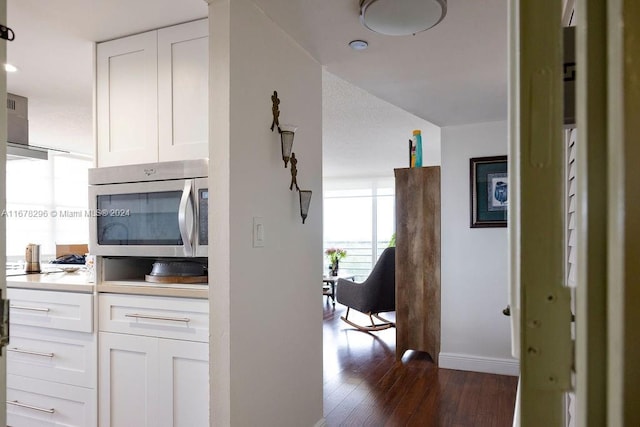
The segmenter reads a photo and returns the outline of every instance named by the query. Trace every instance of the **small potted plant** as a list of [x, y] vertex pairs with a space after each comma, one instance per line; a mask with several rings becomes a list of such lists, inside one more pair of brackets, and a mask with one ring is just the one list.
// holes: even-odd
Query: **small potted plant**
[[347, 254], [346, 250], [339, 248], [328, 248], [325, 252], [329, 260], [330, 264], [330, 270], [332, 276], [337, 276], [339, 267], [339, 261], [345, 258]]

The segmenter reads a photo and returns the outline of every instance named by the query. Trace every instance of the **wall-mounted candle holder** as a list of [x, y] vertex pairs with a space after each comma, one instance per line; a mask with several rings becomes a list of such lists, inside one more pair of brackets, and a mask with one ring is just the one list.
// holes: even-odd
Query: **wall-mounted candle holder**
[[291, 182], [289, 188], [291, 190], [295, 189], [299, 192], [300, 212], [303, 225], [308, 215], [312, 194], [312, 190], [300, 190], [297, 181], [297, 165], [298, 161], [295, 155], [292, 151], [294, 136], [298, 126], [287, 124], [279, 125], [279, 117], [280, 113], [279, 108], [280, 101], [276, 90], [271, 97], [272, 103], [272, 108], [273, 120], [270, 128], [272, 132], [277, 128], [280, 138], [282, 158], [286, 169], [291, 161]]
[[270, 128], [272, 132], [277, 128], [280, 135], [282, 158], [284, 162], [284, 167], [286, 168], [288, 164], [292, 150], [295, 133], [297, 126], [288, 124], [279, 125], [279, 117], [280, 113], [279, 108], [280, 101], [276, 90], [271, 97], [272, 103], [272, 110], [273, 120]]
[[304, 224], [308, 214], [312, 195], [312, 190], [299, 190], [300, 212], [303, 224]]
[[290, 159], [292, 151], [294, 137], [297, 126], [293, 125], [283, 124], [279, 129], [280, 132], [282, 157], [285, 167], [286, 168]]

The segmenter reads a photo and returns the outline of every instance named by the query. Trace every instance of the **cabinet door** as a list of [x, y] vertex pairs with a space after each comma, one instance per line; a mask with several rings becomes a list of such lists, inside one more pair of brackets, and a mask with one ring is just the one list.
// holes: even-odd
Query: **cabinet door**
[[97, 166], [106, 166], [155, 162], [158, 158], [157, 146], [158, 142], [157, 94], [157, 31], [144, 33], [98, 44], [97, 49]]
[[99, 380], [99, 414], [100, 426], [109, 427], [128, 427], [132, 426], [145, 427], [154, 427], [159, 426], [158, 389], [158, 338], [100, 332], [99, 337], [100, 369]]
[[159, 402], [158, 407], [160, 411], [159, 418], [163, 426], [172, 427], [209, 426], [209, 382], [208, 343], [203, 343], [177, 340], [159, 339]]
[[208, 158], [208, 24], [207, 19], [158, 30], [158, 107], [159, 129], [159, 161]]

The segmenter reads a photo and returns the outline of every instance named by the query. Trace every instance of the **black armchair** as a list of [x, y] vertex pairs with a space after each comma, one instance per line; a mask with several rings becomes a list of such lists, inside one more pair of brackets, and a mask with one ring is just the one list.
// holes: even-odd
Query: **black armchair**
[[[378, 313], [395, 311], [395, 248], [391, 247], [384, 250], [369, 276], [364, 282], [359, 283], [344, 279], [338, 279], [336, 293], [336, 301], [348, 307], [345, 316], [341, 316], [342, 320], [360, 330], [367, 331], [375, 331], [394, 327], [395, 323], [380, 317]], [[349, 310], [352, 308], [368, 315], [371, 321], [371, 326], [363, 326], [348, 320]], [[381, 323], [375, 324], [373, 317], [377, 318]]]

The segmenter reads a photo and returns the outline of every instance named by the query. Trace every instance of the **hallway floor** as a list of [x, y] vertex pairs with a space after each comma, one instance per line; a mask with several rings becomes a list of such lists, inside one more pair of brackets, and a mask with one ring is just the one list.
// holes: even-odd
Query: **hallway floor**
[[[511, 426], [517, 386], [517, 377], [443, 369], [438, 369], [425, 353], [407, 351], [401, 362], [395, 362], [395, 327], [370, 334], [353, 329], [339, 318], [347, 308], [337, 303], [335, 309], [324, 296], [323, 348], [324, 356], [324, 416], [329, 426], [387, 426], [506, 427]], [[353, 310], [349, 316], [364, 325], [368, 319]], [[387, 313], [387, 317], [393, 319], [393, 313]]]

